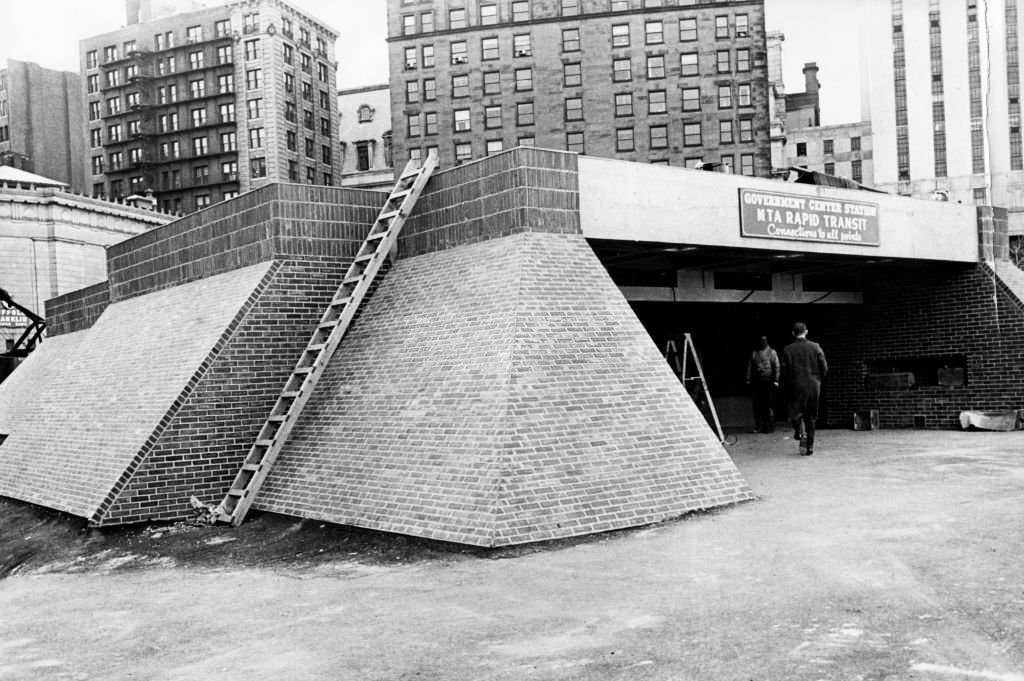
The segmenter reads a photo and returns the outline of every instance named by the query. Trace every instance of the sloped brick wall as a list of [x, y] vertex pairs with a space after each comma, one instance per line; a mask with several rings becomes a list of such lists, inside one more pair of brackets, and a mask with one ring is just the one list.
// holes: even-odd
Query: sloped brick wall
[[[37, 403], [49, 399], [45, 388], [53, 381], [68, 373], [67, 362], [75, 353], [85, 334], [79, 332], [66, 334], [48, 339], [19, 364], [16, 371], [0, 383], [0, 433], [9, 434], [38, 409]], [[20, 479], [31, 472], [28, 461], [23, 461], [16, 466], [6, 468], [6, 474], [20, 480], [14, 484], [21, 484]]]
[[298, 358], [344, 271], [342, 262], [325, 258], [318, 261], [278, 261], [271, 274], [255, 292], [253, 302], [234, 328], [226, 329], [222, 347], [178, 407], [151, 448], [140, 457], [137, 470], [130, 469], [122, 479], [123, 490], [115, 489], [98, 515], [98, 524], [121, 524], [150, 520], [173, 520], [190, 515], [189, 499], [193, 494], [205, 503], [216, 504], [223, 497]]
[[485, 546], [521, 543], [631, 526], [751, 498], [751, 492], [585, 241], [578, 235], [520, 233], [399, 261], [334, 357], [255, 504], [255, 508], [396, 532]]
[[137, 464], [138, 456], [167, 425], [167, 411], [177, 409], [183, 391], [201, 375], [211, 352], [221, 343], [222, 334], [243, 307], [271, 265], [265, 263], [112, 304], [90, 329], [74, 334], [78, 344], [61, 344], [49, 359], [61, 362], [61, 371], [42, 384], [24, 388], [17, 395], [37, 393], [46, 397], [34, 401], [32, 411], [23, 415], [13, 427], [0, 455], [0, 494], [91, 519], [129, 467]]

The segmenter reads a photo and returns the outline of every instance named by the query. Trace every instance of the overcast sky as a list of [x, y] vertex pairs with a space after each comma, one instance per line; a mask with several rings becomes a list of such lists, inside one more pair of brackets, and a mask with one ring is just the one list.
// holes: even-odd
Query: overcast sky
[[[859, 38], [857, 34], [857, 0], [766, 0], [767, 29], [783, 31], [786, 38], [783, 44], [784, 76], [787, 91], [803, 91], [802, 65], [813, 60], [820, 68], [823, 125], [852, 122], [860, 119]], [[0, 0], [0, 62], [10, 58], [36, 62], [48, 68], [79, 71], [78, 42], [81, 38], [117, 29], [125, 23], [124, 0]], [[387, 82], [386, 0], [290, 0], [293, 4], [306, 10], [337, 30], [340, 36], [336, 46], [336, 55], [339, 61], [338, 86], [343, 89]]]

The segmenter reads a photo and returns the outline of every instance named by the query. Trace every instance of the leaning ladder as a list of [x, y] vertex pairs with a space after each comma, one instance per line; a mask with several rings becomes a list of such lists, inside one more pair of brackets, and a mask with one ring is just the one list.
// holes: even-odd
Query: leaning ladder
[[223, 500], [212, 512], [216, 520], [237, 526], [242, 522], [325, 368], [342, 339], [381, 266], [385, 256], [396, 247], [399, 232], [437, 164], [436, 153], [432, 151], [420, 167], [414, 160], [408, 163], [361, 246], [284, 387]]
[[[708, 407], [717, 434], [722, 444], [727, 442], [712, 398], [690, 333], [684, 333], [683, 343], [684, 347], [680, 354], [675, 340], [669, 340], [666, 346], [665, 357], [673, 367], [680, 380], [689, 393], [690, 389], [689, 382], [697, 383], [697, 390], [703, 392], [703, 396], [690, 394], [699, 407], [698, 399], [702, 396]], [[688, 360], [691, 356], [697, 371], [697, 375], [688, 377]]]

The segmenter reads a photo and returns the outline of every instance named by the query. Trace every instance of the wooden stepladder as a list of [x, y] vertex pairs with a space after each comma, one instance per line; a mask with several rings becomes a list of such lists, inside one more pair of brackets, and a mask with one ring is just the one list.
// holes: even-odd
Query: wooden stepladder
[[386, 257], [396, 248], [398, 235], [437, 164], [437, 154], [432, 151], [420, 167], [414, 160], [407, 164], [351, 264], [253, 444], [226, 495], [213, 512], [216, 520], [237, 526], [242, 522], [324, 370], [341, 341]]
[[[690, 333], [684, 333], [683, 348], [680, 353], [675, 340], [669, 340], [666, 345], [665, 356], [686, 389], [693, 397], [699, 409], [702, 401], [706, 404], [718, 436], [721, 442], [725, 443], [726, 439], [711, 395]], [[696, 374], [692, 376], [688, 374], [691, 366], [696, 368]], [[695, 390], [691, 390], [691, 383], [695, 384]]]

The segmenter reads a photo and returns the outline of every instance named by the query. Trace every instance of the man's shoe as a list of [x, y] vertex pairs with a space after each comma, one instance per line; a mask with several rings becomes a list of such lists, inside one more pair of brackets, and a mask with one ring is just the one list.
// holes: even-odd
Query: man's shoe
[[814, 453], [813, 449], [806, 449], [801, 453], [805, 456], [810, 456]]
[[799, 440], [799, 448], [798, 450], [801, 455], [807, 455], [808, 453], [807, 442], [805, 437], [801, 437]]

